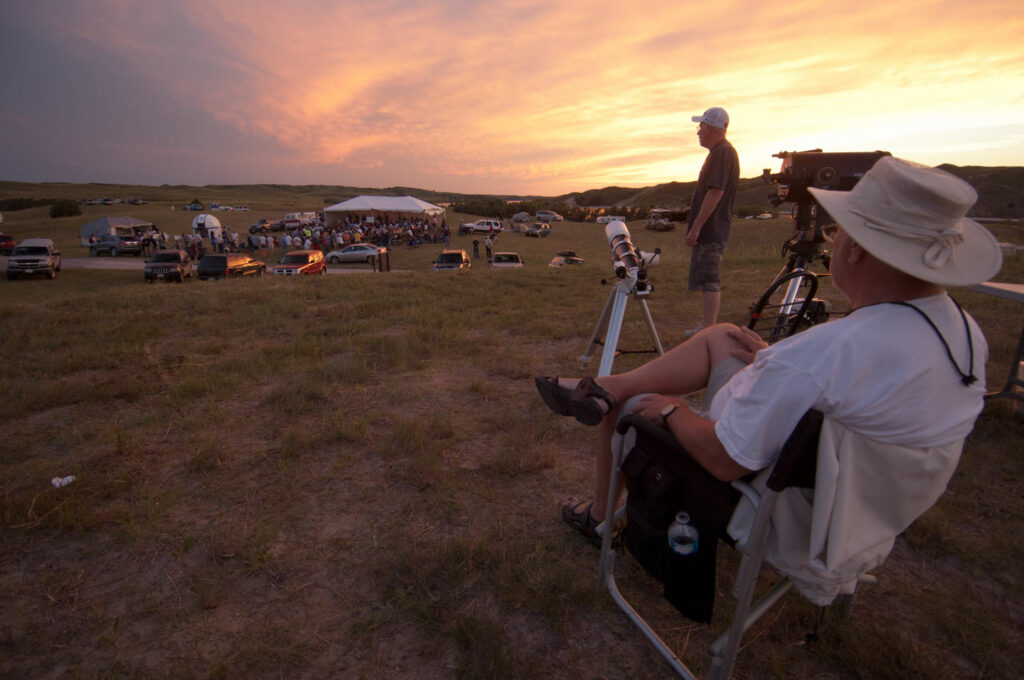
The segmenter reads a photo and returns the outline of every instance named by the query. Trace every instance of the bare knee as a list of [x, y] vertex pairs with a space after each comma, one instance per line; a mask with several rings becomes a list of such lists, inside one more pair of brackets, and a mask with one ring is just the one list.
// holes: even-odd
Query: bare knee
[[733, 336], [737, 328], [734, 324], [726, 323], [720, 323], [702, 330], [695, 338], [703, 336], [703, 340], [706, 344], [708, 358], [711, 367], [728, 358], [732, 357], [737, 350], [745, 349], [743, 345]]

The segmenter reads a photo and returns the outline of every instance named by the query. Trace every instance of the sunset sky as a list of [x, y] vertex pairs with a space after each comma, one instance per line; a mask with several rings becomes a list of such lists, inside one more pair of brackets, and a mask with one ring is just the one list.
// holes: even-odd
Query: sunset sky
[[0, 180], [180, 184], [337, 184], [364, 187], [407, 186], [444, 191], [552, 195], [613, 185], [636, 187], [695, 179], [704, 155], [689, 117], [718, 104], [732, 116], [728, 135], [739, 151], [743, 178], [779, 164], [771, 155], [781, 150], [861, 151], [882, 149], [925, 164], [1024, 165], [1024, 4], [1019, 0], [865, 0], [861, 2], [634, 0], [630, 2], [551, 0], [288, 0], [1, 0], [0, 22]]

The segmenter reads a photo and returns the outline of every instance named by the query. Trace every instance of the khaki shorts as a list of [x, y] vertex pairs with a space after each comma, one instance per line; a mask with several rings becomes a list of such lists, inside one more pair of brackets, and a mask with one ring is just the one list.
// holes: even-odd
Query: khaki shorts
[[720, 269], [725, 243], [699, 243], [692, 248], [688, 285], [688, 289], [694, 291], [718, 292], [721, 288], [720, 279]]

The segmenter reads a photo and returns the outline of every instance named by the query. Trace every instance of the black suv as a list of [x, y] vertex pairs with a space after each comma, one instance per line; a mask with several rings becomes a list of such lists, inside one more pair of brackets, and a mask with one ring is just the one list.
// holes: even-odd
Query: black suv
[[90, 255], [95, 256], [103, 254], [108, 254], [112, 256], [116, 256], [124, 254], [130, 254], [138, 256], [142, 254], [142, 246], [140, 241], [137, 237], [117, 234], [104, 234], [98, 238], [96, 242], [90, 244]]
[[189, 255], [184, 250], [157, 250], [144, 265], [144, 280], [151, 283], [158, 279], [171, 280], [182, 282], [187, 278], [191, 278], [192, 267]]
[[199, 260], [196, 271], [197, 276], [201, 281], [210, 278], [237, 277], [251, 275], [262, 276], [266, 268], [266, 263], [253, 259], [244, 254], [230, 253], [205, 255]]

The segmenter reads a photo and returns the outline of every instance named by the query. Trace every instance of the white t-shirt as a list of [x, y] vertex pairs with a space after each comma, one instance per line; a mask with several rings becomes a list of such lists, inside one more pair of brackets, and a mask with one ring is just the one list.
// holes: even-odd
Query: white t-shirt
[[941, 446], [967, 437], [983, 404], [988, 346], [974, 319], [967, 317], [973, 341], [973, 371], [968, 371], [970, 353], [963, 318], [947, 294], [909, 301], [926, 314], [941, 332], [961, 370], [979, 379], [965, 388], [938, 335], [920, 314], [896, 303], [864, 307], [843, 318], [814, 327], [758, 352], [754, 363], [737, 373], [716, 395], [708, 412], [720, 441], [735, 462], [751, 470], [760, 470], [773, 461], [803, 413], [814, 407], [847, 428], [876, 441], [911, 447]]

